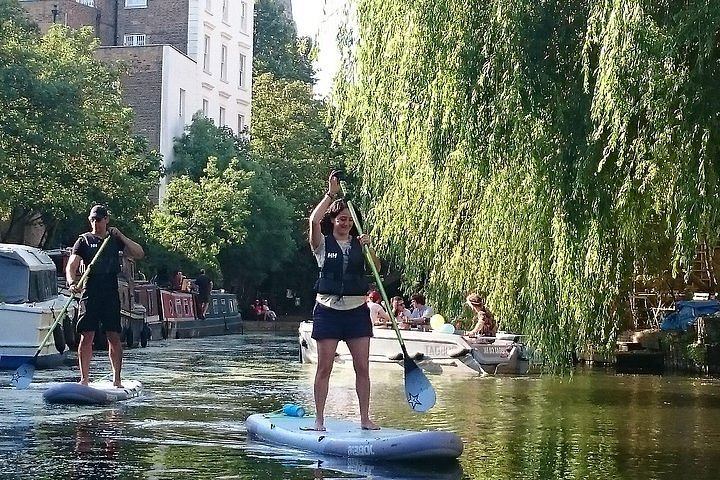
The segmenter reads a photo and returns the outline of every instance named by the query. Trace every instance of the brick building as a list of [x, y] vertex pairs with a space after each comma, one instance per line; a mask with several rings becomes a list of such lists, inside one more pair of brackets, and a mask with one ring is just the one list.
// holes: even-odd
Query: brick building
[[[161, 153], [166, 167], [172, 163], [174, 138], [181, 135], [195, 112], [201, 111], [217, 125], [224, 125], [239, 133], [250, 124], [252, 91], [251, 80], [254, 0], [20, 0], [22, 4], [44, 32], [55, 22], [75, 28], [91, 25], [101, 43], [97, 56], [107, 62], [122, 62], [128, 72], [123, 79], [124, 99], [135, 111], [135, 132], [146, 136], [150, 145]], [[161, 199], [165, 188], [162, 184], [159, 193]]]

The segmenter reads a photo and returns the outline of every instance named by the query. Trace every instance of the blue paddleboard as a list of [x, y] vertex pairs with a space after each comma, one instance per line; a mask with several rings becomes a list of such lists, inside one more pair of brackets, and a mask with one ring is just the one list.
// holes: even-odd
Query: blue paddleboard
[[455, 433], [442, 431], [412, 431], [384, 427], [379, 430], [363, 430], [358, 423], [344, 420], [326, 418], [325, 425], [326, 431], [317, 431], [305, 430], [314, 426], [314, 416], [298, 417], [289, 416], [282, 413], [252, 414], [246, 421], [246, 428], [251, 437], [265, 442], [338, 457], [355, 457], [375, 461], [419, 460], [446, 460], [455, 459], [460, 456], [463, 450], [462, 440]]
[[123, 380], [123, 388], [114, 387], [111, 381], [104, 381], [92, 382], [88, 385], [84, 385], [74, 382], [66, 382], [53, 384], [42, 394], [45, 401], [52, 404], [67, 404], [100, 405], [109, 404], [130, 399], [139, 396], [142, 391], [142, 385], [139, 381], [129, 380]]

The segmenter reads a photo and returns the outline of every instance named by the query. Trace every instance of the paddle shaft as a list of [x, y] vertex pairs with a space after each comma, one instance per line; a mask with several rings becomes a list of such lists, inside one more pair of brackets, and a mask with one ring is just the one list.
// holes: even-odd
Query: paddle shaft
[[[68, 309], [74, 298], [71, 291], [71, 296], [62, 309], [59, 314], [55, 317], [54, 321], [50, 326], [46, 335], [40, 344], [31, 362], [34, 363], [56, 328], [59, 323], [64, 317], [66, 314]], [[92, 266], [93, 266], [102, 253], [108, 243], [109, 243], [110, 235], [108, 232], [108, 236], [103, 241], [100, 247], [90, 263], [85, 270], [77, 284], [79, 286], [83, 286], [87, 279]]]
[[[380, 275], [367, 245], [363, 245], [362, 248], [366, 261], [371, 269], [382, 297], [385, 303], [384, 307], [391, 321], [392, 327], [400, 344], [404, 359], [414, 362], [409, 356], [399, 328], [393, 314], [389, 309], [390, 302], [382, 282]], [[346, 199], [346, 203], [353, 219], [353, 221], [360, 235], [363, 235], [363, 230], [351, 201]], [[344, 193], [347, 192], [345, 182], [339, 182]]]

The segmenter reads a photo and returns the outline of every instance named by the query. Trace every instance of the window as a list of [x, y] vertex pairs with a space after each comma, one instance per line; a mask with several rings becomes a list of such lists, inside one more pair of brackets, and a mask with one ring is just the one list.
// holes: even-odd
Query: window
[[241, 89], [245, 87], [245, 81], [244, 81], [246, 65], [246, 57], [244, 54], [240, 54], [239, 59], [239, 81], [238, 85]]
[[185, 108], [186, 92], [185, 90], [181, 88], [179, 94], [179, 117], [184, 118], [185, 114]]
[[239, 134], [243, 132], [245, 129], [245, 119], [244, 115], [239, 114], [238, 117], [237, 133]]
[[146, 34], [125, 34], [123, 44], [125, 46], [144, 46], [146, 43]]
[[248, 5], [246, 1], [242, 1], [241, 4], [241, 16], [240, 21], [241, 31], [246, 32], [247, 30], [248, 7]]
[[147, 6], [147, 0], [125, 0], [125, 8], [146, 8]]
[[225, 126], [226, 113], [226, 109], [224, 107], [220, 107], [219, 110], [219, 115], [218, 126], [221, 127]]
[[226, 81], [227, 81], [227, 59], [228, 49], [226, 45], [222, 45], [221, 50], [221, 63], [220, 68], [221, 66], [220, 76], [221, 80]]
[[205, 8], [206, 12], [211, 13], [212, 13], [212, 1], [210, 0], [206, 0], [205, 3]]
[[222, 7], [222, 17], [223, 21], [228, 21], [229, 14], [228, 9], [229, 11], [228, 0], [223, 0]]
[[205, 34], [204, 39], [204, 45], [203, 68], [205, 72], [210, 73], [210, 36]]
[[207, 117], [209, 113], [209, 102], [207, 99], [203, 99], [202, 104], [202, 112], [205, 117]]

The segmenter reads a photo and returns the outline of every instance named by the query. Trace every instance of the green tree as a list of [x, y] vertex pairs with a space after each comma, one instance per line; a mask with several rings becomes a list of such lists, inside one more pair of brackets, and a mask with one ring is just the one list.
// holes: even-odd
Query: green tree
[[148, 149], [144, 141], [131, 134], [132, 113], [122, 102], [118, 72], [95, 60], [94, 51], [97, 45], [92, 29], [73, 30], [60, 26], [53, 27], [42, 37], [16, 7], [15, 2], [3, 1], [0, 5], [0, 137], [0, 216], [8, 226], [0, 235], [3, 241], [23, 241], [22, 230], [28, 222], [39, 218], [49, 228], [44, 243], [52, 242], [52, 231], [60, 221], [86, 214], [91, 202], [110, 203], [117, 216], [132, 219], [149, 211], [148, 193], [158, 182], [160, 170], [159, 157]]
[[296, 29], [293, 21], [286, 13], [283, 6], [274, 0], [259, 0], [254, 7], [254, 33], [253, 70], [254, 77], [266, 73], [271, 73], [277, 77], [313, 84], [314, 71], [312, 65], [312, 41], [308, 38], [298, 39]]
[[177, 252], [199, 264], [205, 264], [215, 268], [219, 267], [217, 256], [224, 247], [242, 245], [247, 233], [246, 221], [250, 214], [248, 207], [248, 191], [247, 182], [251, 175], [239, 169], [237, 160], [230, 161], [229, 167], [222, 171], [218, 169], [216, 160], [211, 158], [208, 162], [204, 176], [197, 182], [186, 176], [177, 177], [169, 183], [162, 205], [153, 211], [148, 226], [148, 234], [168, 250]]
[[[160, 239], [162, 244], [169, 248], [176, 243], [177, 228], [187, 232], [187, 226], [178, 224], [186, 217], [196, 219], [198, 232], [225, 232], [208, 242], [173, 249], [179, 252], [198, 265], [211, 265], [222, 274], [226, 287], [238, 293], [243, 301], [253, 297], [258, 286], [277, 271], [295, 247], [292, 232], [292, 209], [284, 197], [275, 193], [272, 176], [266, 164], [258, 161], [250, 154], [247, 139], [233, 135], [229, 129], [216, 127], [211, 120], [200, 115], [195, 117], [184, 135], [175, 141], [176, 160], [171, 169], [181, 175], [169, 184], [168, 197], [153, 220], [152, 237]], [[226, 209], [242, 209], [242, 218], [234, 213], [241, 230], [228, 230], [222, 224], [221, 218], [228, 216]], [[202, 169], [202, 176], [193, 176]], [[210, 191], [219, 198], [209, 196]]]
[[625, 300], [638, 264], [660, 272], [670, 264], [676, 270], [687, 269], [699, 238], [718, 239], [720, 202], [718, 195], [720, 110], [717, 26], [720, 19], [720, 2], [681, 2], [562, 0], [536, 2], [529, 0], [384, 2], [380, 0], [357, 0], [357, 36], [344, 29], [345, 69], [336, 85], [334, 120], [338, 139], [357, 138], [359, 150], [352, 163], [360, 181], [361, 199], [370, 208], [369, 223], [389, 254], [403, 269], [405, 289], [424, 288], [436, 307], [452, 316], [461, 312], [463, 294], [474, 289], [486, 295], [503, 328], [525, 331], [556, 368], [566, 365], [576, 347], [590, 344], [611, 347], [623, 322]]

